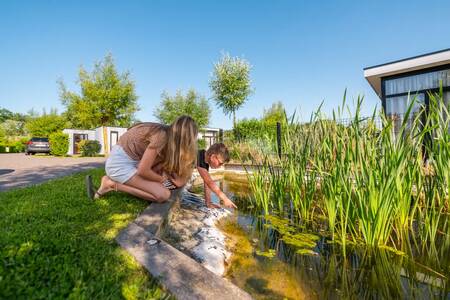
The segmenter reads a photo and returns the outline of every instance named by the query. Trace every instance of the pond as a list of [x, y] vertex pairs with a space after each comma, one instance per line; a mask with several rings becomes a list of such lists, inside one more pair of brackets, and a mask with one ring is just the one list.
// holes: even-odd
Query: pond
[[316, 231], [295, 226], [288, 220], [269, 215], [264, 216], [252, 208], [249, 201], [250, 191], [245, 183], [226, 180], [216, 182], [235, 201], [239, 208], [231, 217], [222, 221], [219, 225], [229, 238], [233, 254], [225, 276], [258, 299], [312, 299], [371, 298], [401, 299], [409, 298], [432, 299], [450, 299], [449, 276], [450, 255], [448, 239], [442, 242], [441, 246], [431, 251], [419, 251], [420, 243], [412, 239], [401, 252], [389, 249], [348, 245], [344, 255], [341, 246], [322, 233], [319, 226]]

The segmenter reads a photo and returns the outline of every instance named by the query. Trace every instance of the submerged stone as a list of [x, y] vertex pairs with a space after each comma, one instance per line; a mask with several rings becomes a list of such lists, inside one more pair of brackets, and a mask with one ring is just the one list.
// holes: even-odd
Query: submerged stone
[[182, 195], [180, 208], [175, 212], [166, 232], [166, 237], [180, 250], [191, 256], [209, 270], [216, 274], [221, 276], [225, 271], [226, 260], [230, 257], [231, 253], [225, 248], [225, 236], [221, 231], [217, 229], [216, 224], [220, 219], [231, 214], [228, 210], [221, 208], [210, 209], [206, 207], [203, 199], [198, 195], [185, 191]]

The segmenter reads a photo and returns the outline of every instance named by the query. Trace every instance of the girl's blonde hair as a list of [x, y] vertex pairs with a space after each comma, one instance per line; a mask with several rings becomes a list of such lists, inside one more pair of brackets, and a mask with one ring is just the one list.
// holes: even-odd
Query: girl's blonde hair
[[163, 150], [163, 154], [165, 158], [163, 165], [164, 170], [169, 173], [174, 173], [181, 177], [187, 181], [190, 177], [196, 163], [197, 153], [197, 143], [198, 129], [194, 120], [188, 116], [179, 116], [167, 129], [167, 142]]

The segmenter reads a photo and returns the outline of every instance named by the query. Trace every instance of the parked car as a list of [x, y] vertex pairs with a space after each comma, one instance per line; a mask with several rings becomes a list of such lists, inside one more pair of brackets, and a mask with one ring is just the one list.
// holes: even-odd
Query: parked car
[[33, 137], [27, 142], [25, 152], [26, 155], [38, 153], [50, 153], [50, 146], [48, 138], [34, 137]]

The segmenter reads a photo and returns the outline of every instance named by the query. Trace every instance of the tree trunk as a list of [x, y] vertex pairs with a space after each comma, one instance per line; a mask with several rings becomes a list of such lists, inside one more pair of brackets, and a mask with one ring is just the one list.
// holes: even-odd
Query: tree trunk
[[236, 124], [236, 118], [235, 111], [233, 111], [233, 130], [235, 128]]

